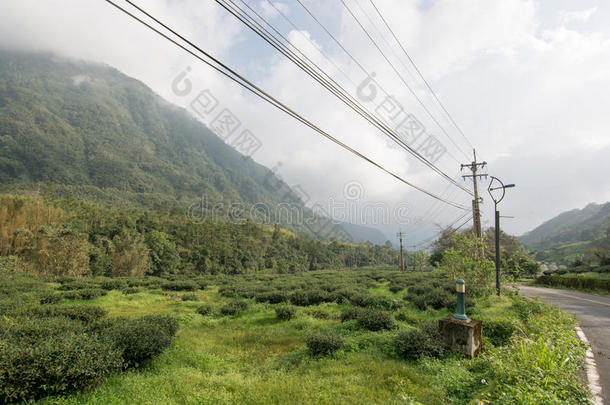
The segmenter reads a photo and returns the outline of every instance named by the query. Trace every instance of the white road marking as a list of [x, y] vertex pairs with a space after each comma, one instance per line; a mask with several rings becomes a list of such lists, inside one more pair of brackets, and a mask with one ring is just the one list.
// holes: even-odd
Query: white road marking
[[589, 388], [593, 395], [593, 404], [598, 405], [603, 405], [603, 400], [601, 394], [600, 376], [598, 374], [595, 361], [594, 356], [587, 338], [581, 328], [577, 326], [575, 331], [583, 343], [587, 346], [586, 357], [587, 378], [589, 384]]

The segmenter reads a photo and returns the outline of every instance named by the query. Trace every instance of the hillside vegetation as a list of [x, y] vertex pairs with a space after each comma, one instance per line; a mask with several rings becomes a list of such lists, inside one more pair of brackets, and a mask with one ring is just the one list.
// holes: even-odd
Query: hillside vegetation
[[538, 251], [536, 259], [544, 261], [568, 264], [579, 261], [597, 262], [602, 265], [607, 264], [605, 260], [610, 259], [610, 203], [603, 204], [590, 204], [581, 210], [577, 209], [563, 213], [552, 219], [520, 237], [520, 241], [528, 245]]

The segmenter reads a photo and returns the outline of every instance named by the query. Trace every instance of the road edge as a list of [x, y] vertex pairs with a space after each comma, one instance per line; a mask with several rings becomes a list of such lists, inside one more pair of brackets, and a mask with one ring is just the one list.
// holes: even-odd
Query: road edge
[[582, 329], [576, 325], [575, 329], [578, 336], [583, 343], [587, 346], [585, 363], [586, 367], [586, 371], [589, 388], [593, 396], [592, 403], [596, 405], [603, 405], [603, 399], [601, 395], [602, 389], [600, 383], [600, 377], [596, 365], [594, 355], [588, 340]]

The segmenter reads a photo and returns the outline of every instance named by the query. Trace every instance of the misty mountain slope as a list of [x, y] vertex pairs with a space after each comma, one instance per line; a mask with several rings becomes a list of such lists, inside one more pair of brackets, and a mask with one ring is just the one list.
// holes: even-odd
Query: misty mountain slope
[[136, 193], [150, 193], [171, 196], [178, 200], [204, 195], [214, 200], [242, 200], [253, 203], [265, 197], [273, 199], [273, 193], [262, 188], [266, 169], [238, 154], [185, 112], [167, 104], [141, 83], [125, 76], [111, 68], [96, 65], [57, 60], [47, 56], [3, 52], [0, 61], [0, 179], [3, 183], [26, 182], [50, 182], [69, 185], [91, 185]]
[[520, 241], [540, 251], [536, 257], [540, 260], [568, 262], [592, 248], [610, 249], [610, 202], [603, 204], [589, 204], [584, 208], [567, 211], [548, 221], [531, 231], [519, 237]]
[[[350, 239], [340, 226], [331, 225], [337, 232], [329, 232], [329, 221], [319, 218], [308, 224], [286, 217], [277, 204], [288, 203], [308, 217], [311, 212], [288, 186], [273, 175], [268, 169], [235, 151], [184, 110], [166, 102], [145, 85], [108, 66], [64, 59], [45, 54], [34, 54], [0, 50], [0, 186], [5, 190], [20, 191], [49, 184], [55, 194], [75, 196], [111, 205], [145, 207], [162, 207], [185, 209], [194, 205], [197, 211], [202, 207], [227, 215], [229, 204], [240, 203], [247, 211], [255, 204], [267, 204], [269, 219], [304, 235]], [[357, 231], [352, 240], [385, 243], [377, 230], [360, 226], [353, 226]]]
[[600, 204], [591, 203], [582, 209], [576, 209], [565, 212], [539, 226], [533, 230], [523, 235], [519, 238], [522, 242], [536, 248], [545, 248], [554, 243], [570, 242], [595, 240], [606, 236], [606, 232], [610, 223], [610, 203]]

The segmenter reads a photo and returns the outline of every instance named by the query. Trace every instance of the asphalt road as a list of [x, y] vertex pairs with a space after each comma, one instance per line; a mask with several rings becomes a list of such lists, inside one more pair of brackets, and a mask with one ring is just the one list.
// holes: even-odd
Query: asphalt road
[[521, 296], [537, 297], [544, 301], [557, 306], [576, 317], [591, 346], [599, 374], [602, 391], [601, 395], [605, 404], [610, 405], [610, 296], [605, 296], [569, 290], [561, 290], [541, 287], [519, 286]]

